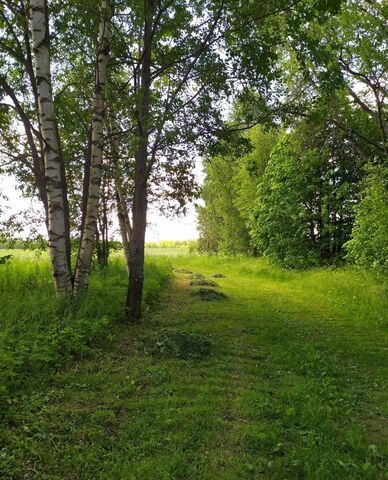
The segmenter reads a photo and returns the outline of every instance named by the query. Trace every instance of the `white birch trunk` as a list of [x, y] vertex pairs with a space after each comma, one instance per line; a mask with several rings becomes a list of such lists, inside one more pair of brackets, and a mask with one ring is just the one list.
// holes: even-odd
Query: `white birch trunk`
[[47, 0], [30, 0], [30, 22], [32, 38], [38, 99], [38, 110], [40, 127], [43, 143], [45, 180], [47, 192], [48, 214], [48, 236], [50, 256], [56, 291], [60, 294], [72, 295], [72, 285], [69, 261], [68, 238], [69, 233], [67, 229], [65, 201], [65, 180], [63, 176], [63, 159], [60, 152], [60, 144], [52, 92], [49, 46], [49, 36], [47, 6]]
[[103, 138], [103, 130], [106, 106], [105, 103], [105, 89], [107, 81], [107, 75], [109, 56], [109, 47], [112, 10], [109, 0], [102, 2], [102, 17], [99, 29], [98, 48], [94, 96], [93, 105], [90, 178], [88, 189], [88, 196], [84, 226], [81, 238], [81, 242], [74, 280], [74, 291], [75, 295], [86, 289], [88, 285], [88, 278], [92, 260], [93, 248], [96, 234], [98, 207], [100, 196], [100, 189], [103, 152], [102, 148]]

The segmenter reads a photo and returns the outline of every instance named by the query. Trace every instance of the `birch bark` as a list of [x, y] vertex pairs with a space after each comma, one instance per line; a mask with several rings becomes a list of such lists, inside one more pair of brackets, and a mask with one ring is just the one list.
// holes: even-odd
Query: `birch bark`
[[44, 169], [47, 194], [48, 216], [48, 233], [49, 249], [53, 276], [57, 293], [70, 296], [72, 292], [71, 269], [69, 261], [70, 254], [68, 250], [69, 244], [66, 214], [68, 212], [65, 179], [63, 175], [64, 167], [62, 158], [52, 91], [49, 44], [49, 33], [47, 0], [30, 0], [30, 24], [31, 30], [38, 102], [38, 115], [43, 144]]
[[93, 103], [90, 178], [88, 187], [88, 191], [85, 220], [81, 237], [81, 243], [74, 278], [74, 294], [76, 295], [87, 288], [88, 284], [88, 278], [91, 265], [94, 243], [96, 235], [98, 210], [98, 206], [100, 197], [100, 188], [102, 172], [103, 145], [103, 130], [106, 106], [105, 103], [105, 90], [107, 81], [109, 54], [109, 48], [111, 28], [112, 7], [109, 1], [102, 1], [102, 16], [99, 29], [99, 35], [94, 98]]

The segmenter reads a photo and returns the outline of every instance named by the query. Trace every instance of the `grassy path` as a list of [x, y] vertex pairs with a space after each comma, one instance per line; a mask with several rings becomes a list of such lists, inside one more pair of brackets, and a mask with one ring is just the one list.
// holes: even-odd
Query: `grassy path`
[[[14, 471], [13, 478], [167, 480], [304, 479], [313, 480], [388, 479], [388, 336], [386, 328], [353, 316], [351, 305], [345, 308], [340, 297], [334, 302], [318, 288], [319, 280], [309, 277], [298, 283], [277, 273], [248, 271], [243, 265], [229, 261], [182, 258], [173, 260], [177, 270], [158, 310], [146, 324], [122, 329], [111, 349], [56, 374], [47, 386], [26, 401], [21, 411], [18, 426], [9, 433], [14, 454], [7, 457], [9, 471]], [[189, 285], [194, 277], [181, 269], [188, 269], [207, 278], [219, 271], [226, 278], [216, 278], [217, 289], [228, 296], [226, 300], [204, 301], [191, 293], [199, 288]], [[202, 343], [211, 340], [210, 355], [201, 355]], [[194, 358], [180, 359], [180, 353], [191, 347]], [[187, 332], [187, 337], [173, 337], [176, 332]], [[161, 350], [165, 355], [150, 354]]]

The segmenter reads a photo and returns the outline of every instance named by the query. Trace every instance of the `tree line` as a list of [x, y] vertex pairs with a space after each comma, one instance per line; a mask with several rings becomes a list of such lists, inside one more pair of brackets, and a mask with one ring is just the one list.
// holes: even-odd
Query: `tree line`
[[279, 112], [276, 105], [264, 105], [263, 99], [253, 91], [236, 100], [229, 122], [243, 124], [258, 118], [259, 123], [248, 131], [241, 131], [233, 143], [222, 140], [216, 153], [208, 156], [205, 166], [206, 176], [203, 192], [205, 206], [199, 209], [200, 246], [201, 251], [240, 254], [265, 255], [288, 268], [338, 263], [345, 260], [386, 273], [388, 266], [388, 180], [387, 157], [387, 51], [386, 24], [388, 10], [381, 2], [347, 2], [340, 11], [323, 25], [312, 23], [310, 41], [315, 46], [307, 52], [296, 52], [291, 44], [284, 55], [284, 69], [287, 78], [283, 78], [282, 95], [289, 99], [296, 88], [301, 96]]

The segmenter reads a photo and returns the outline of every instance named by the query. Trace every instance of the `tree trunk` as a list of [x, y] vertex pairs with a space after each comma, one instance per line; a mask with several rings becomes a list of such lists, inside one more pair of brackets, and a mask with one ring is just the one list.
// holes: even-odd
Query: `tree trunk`
[[129, 214], [122, 187], [122, 179], [119, 169], [120, 147], [118, 137], [120, 132], [117, 124], [111, 111], [107, 121], [107, 128], [111, 142], [111, 154], [112, 158], [115, 188], [116, 206], [121, 238], [123, 247], [123, 251], [126, 263], [126, 267], [128, 275], [130, 270], [132, 252], [131, 254], [132, 229]]
[[140, 147], [136, 157], [135, 190], [133, 208], [133, 214], [132, 251], [131, 262], [129, 268], [129, 279], [126, 308], [126, 314], [129, 320], [136, 321], [140, 319], [141, 313], [141, 307], [144, 277], [144, 251], [146, 223], [147, 207], [147, 167], [146, 163], [147, 157], [146, 152], [147, 144]]
[[76, 295], [85, 290], [88, 284], [88, 278], [91, 265], [94, 244], [96, 233], [98, 209], [102, 171], [103, 135], [103, 129], [106, 105], [105, 104], [105, 88], [107, 81], [107, 75], [109, 56], [110, 24], [112, 13], [112, 9], [109, 1], [102, 1], [102, 18], [100, 23], [95, 85], [95, 90], [93, 104], [92, 136], [91, 149], [90, 182], [89, 180], [88, 192], [84, 226], [81, 236], [81, 241], [74, 279], [74, 293]]
[[91, 152], [92, 134], [92, 128], [89, 128], [88, 133], [87, 147], [86, 147], [84, 155], [85, 155], [83, 173], [82, 197], [81, 208], [81, 223], [79, 233], [79, 244], [78, 248], [76, 265], [78, 264], [79, 260], [81, 244], [82, 244], [82, 237], [84, 230], [87, 207], [88, 190], [90, 179]]
[[132, 230], [130, 223], [129, 216], [126, 204], [121, 191], [120, 186], [116, 185], [116, 200], [117, 214], [119, 223], [120, 233], [122, 241], [124, 255], [126, 263], [126, 267], [128, 276], [130, 272], [132, 252], [131, 250]]
[[154, 0], [144, 0], [144, 41], [141, 65], [141, 79], [138, 109], [137, 142], [137, 150], [135, 158], [135, 187], [133, 203], [133, 217], [132, 250], [126, 309], [127, 318], [132, 321], [137, 321], [141, 315], [141, 307], [144, 277], [144, 249], [147, 211], [148, 150], [149, 136], [149, 110], [150, 104], [151, 70], [152, 36], [153, 20]]
[[104, 177], [102, 191], [99, 209], [97, 226], [96, 233], [96, 244], [97, 260], [100, 267], [104, 269], [108, 267], [109, 249], [109, 235], [108, 203], [110, 196], [109, 180]]
[[106, 217], [103, 216], [102, 219], [99, 214], [98, 221], [98, 227], [96, 233], [96, 248], [97, 260], [98, 264], [101, 269], [106, 269], [108, 266], [109, 253], [108, 230], [108, 226], [106, 221]]
[[47, 0], [30, 0], [30, 19], [38, 99], [38, 109], [40, 129], [44, 146], [45, 180], [47, 192], [48, 220], [48, 236], [50, 256], [56, 291], [59, 294], [72, 295], [71, 269], [69, 261], [70, 256], [68, 232], [68, 221], [66, 217], [68, 210], [66, 190], [66, 181], [63, 175], [64, 167], [61, 152], [52, 92], [49, 47], [49, 33]]

